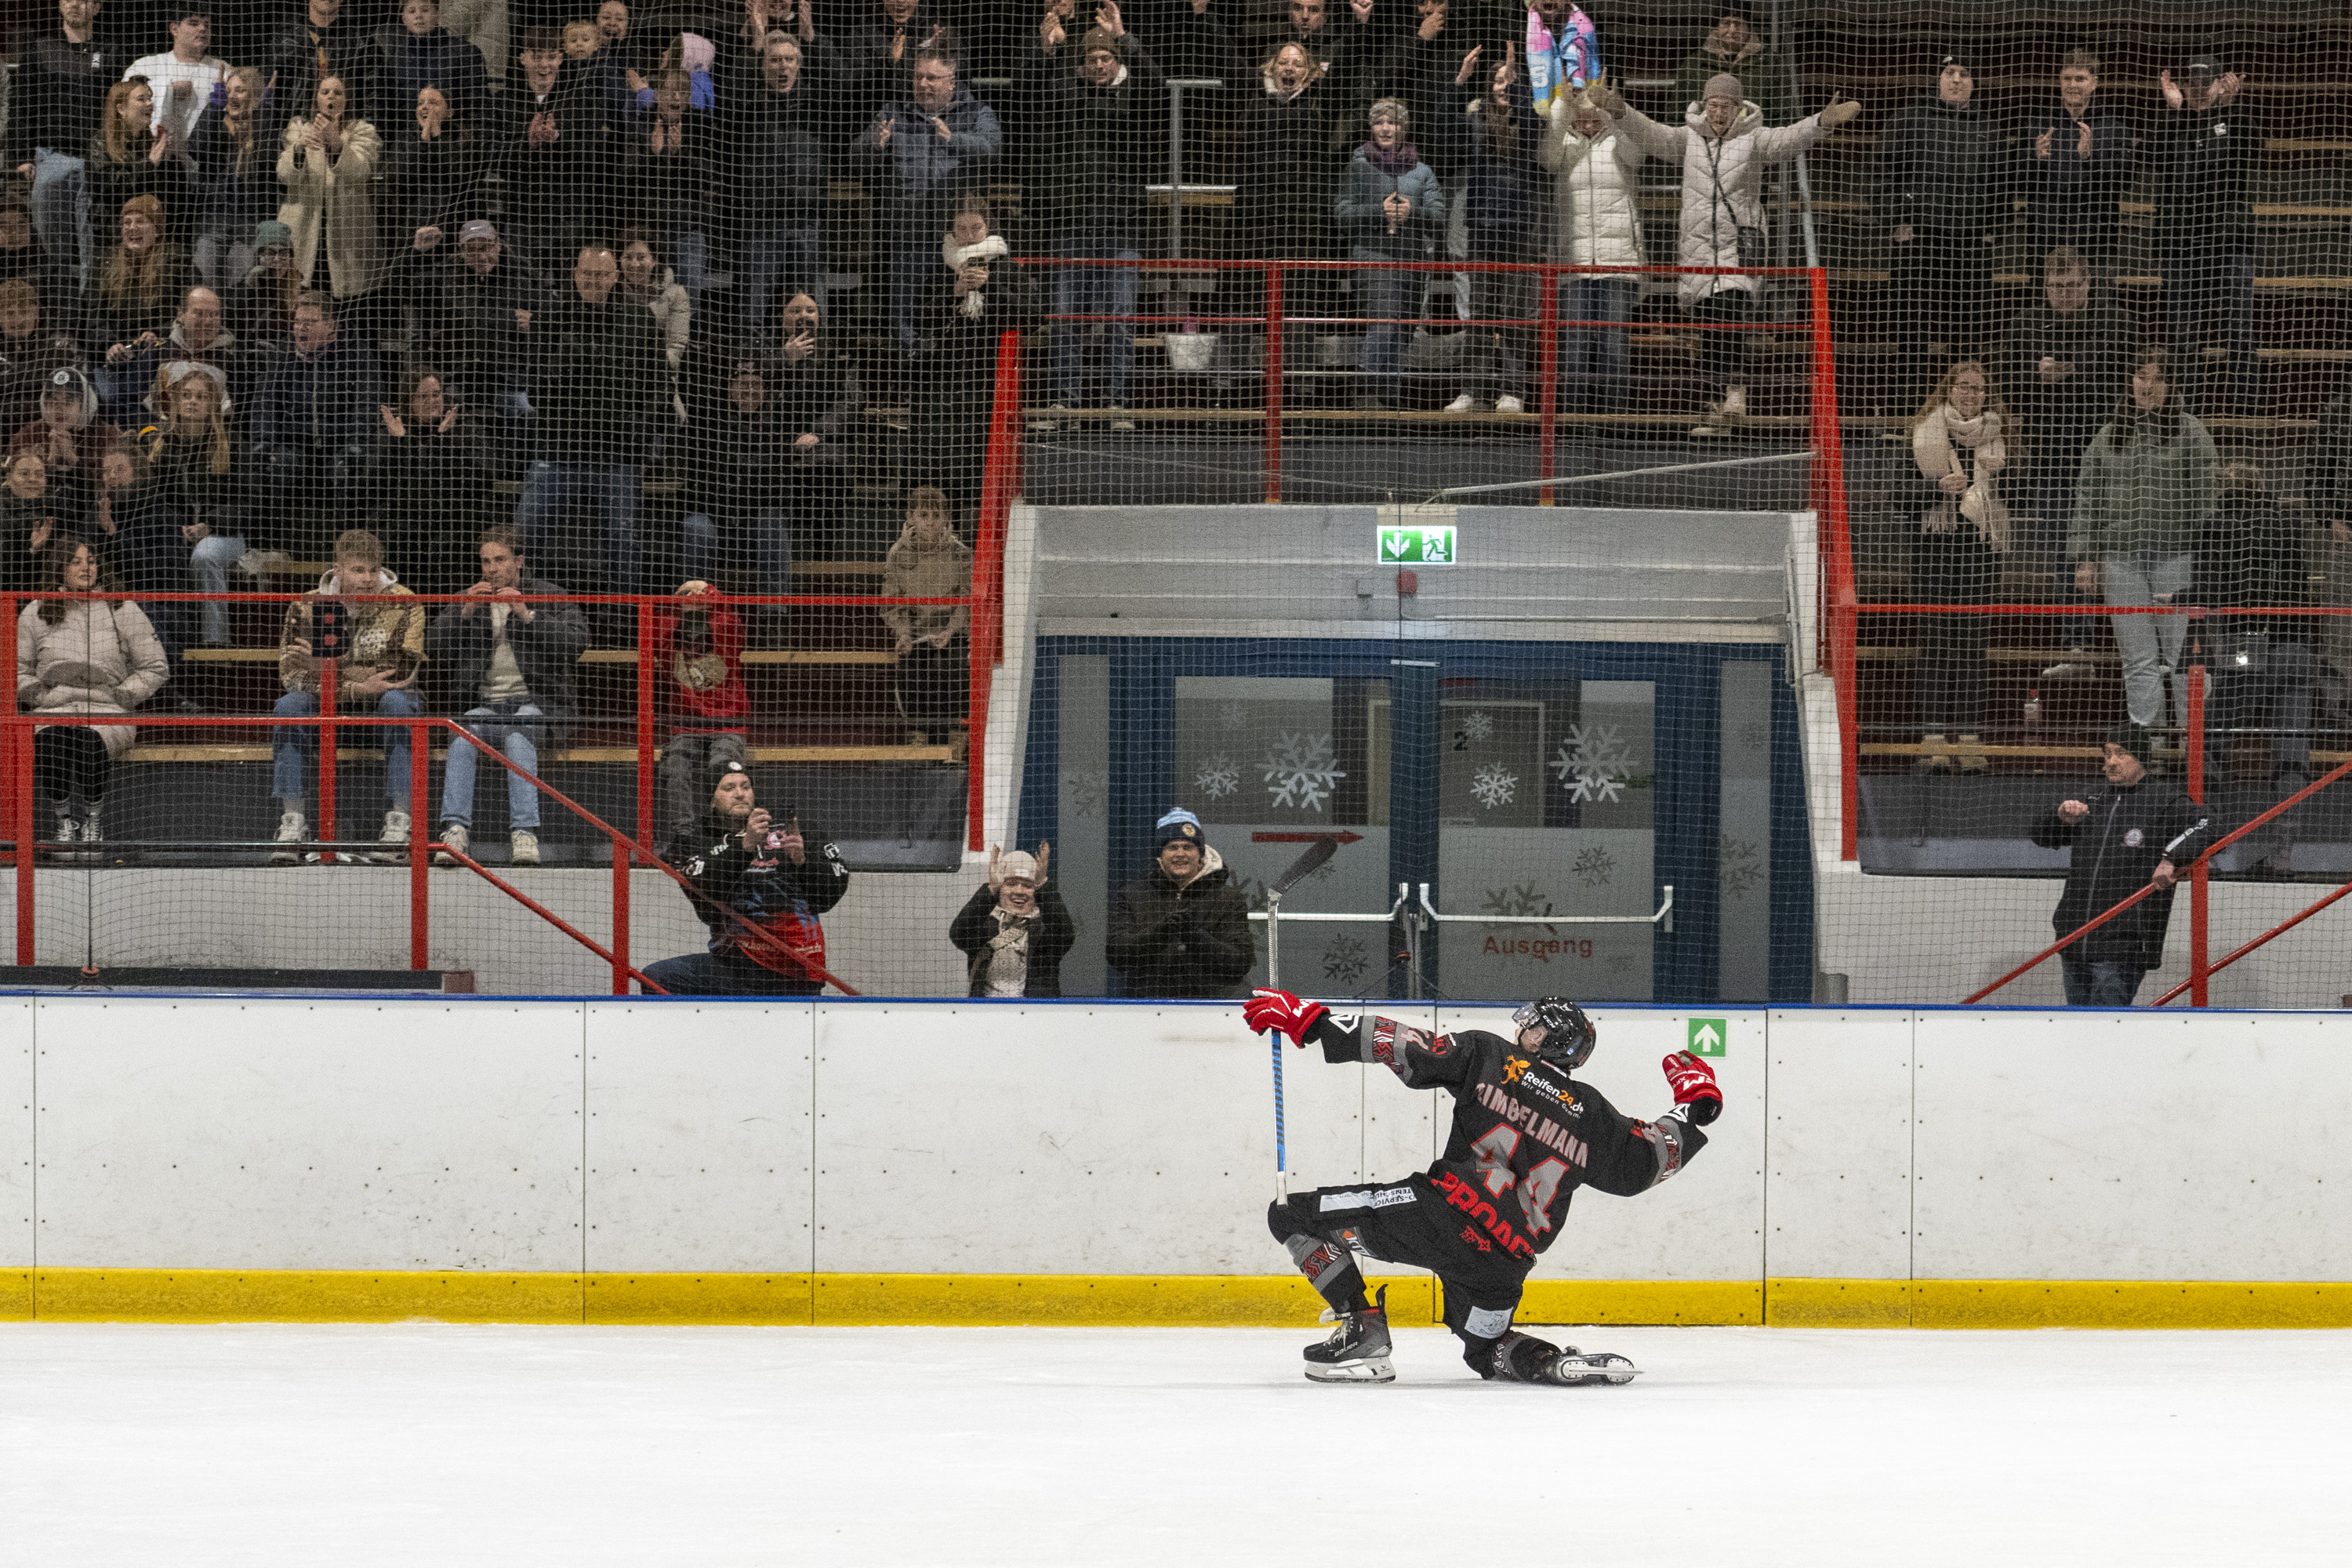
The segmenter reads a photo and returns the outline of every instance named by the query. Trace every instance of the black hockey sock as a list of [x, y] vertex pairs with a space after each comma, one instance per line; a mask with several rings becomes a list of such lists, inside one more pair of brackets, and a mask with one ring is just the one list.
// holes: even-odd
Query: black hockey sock
[[1370, 1307], [1362, 1276], [1348, 1247], [1310, 1236], [1297, 1235], [1285, 1238], [1285, 1245], [1300, 1271], [1334, 1310], [1343, 1312], [1361, 1312]]

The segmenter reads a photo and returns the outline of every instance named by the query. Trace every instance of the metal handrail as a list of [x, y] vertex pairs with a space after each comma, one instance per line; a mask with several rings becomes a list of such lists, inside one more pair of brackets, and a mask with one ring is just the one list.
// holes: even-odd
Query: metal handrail
[[[1406, 908], [1408, 886], [1400, 882], [1396, 900], [1385, 913], [1299, 912], [1286, 917], [1295, 921], [1317, 923], [1390, 923]], [[1248, 920], [1267, 923], [1268, 984], [1279, 989], [1279, 926], [1283, 918], [1280, 892], [1269, 890], [1267, 910], [1248, 912]]]
[[1654, 924], [1669, 932], [1673, 931], [1674, 884], [1664, 884], [1662, 903], [1652, 915], [1503, 915], [1443, 914], [1435, 910], [1430, 900], [1430, 885], [1424, 881], [1419, 885], [1421, 909], [1432, 920], [1440, 923], [1496, 924]]

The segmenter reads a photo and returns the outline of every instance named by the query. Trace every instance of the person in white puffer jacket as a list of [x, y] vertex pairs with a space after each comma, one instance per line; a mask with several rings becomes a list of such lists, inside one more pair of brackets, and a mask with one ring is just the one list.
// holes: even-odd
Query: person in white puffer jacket
[[[1798, 156], [1859, 113], [1859, 105], [1834, 95], [1825, 110], [1787, 127], [1767, 128], [1759, 107], [1743, 98], [1738, 78], [1724, 72], [1709, 79], [1705, 99], [1688, 105], [1684, 126], [1668, 129], [1627, 105], [1606, 78], [1589, 90], [1594, 104], [1647, 153], [1682, 164], [1678, 263], [1685, 268], [1727, 268], [1763, 266], [1765, 221], [1761, 193], [1763, 169]], [[1738, 324], [1750, 318], [1760, 293], [1757, 277], [1685, 272], [1679, 279], [1678, 293], [1686, 314], [1705, 323]], [[1709, 405], [1706, 419], [1691, 432], [1699, 437], [1720, 435], [1747, 412], [1742, 370], [1745, 334], [1731, 331], [1706, 331], [1706, 379], [1725, 389], [1722, 403]]]
[[[1587, 93], [1555, 101], [1538, 158], [1553, 177], [1553, 231], [1549, 251], [1552, 260], [1579, 267], [1640, 267], [1645, 264], [1638, 203], [1641, 168], [1647, 155], [1632, 138], [1612, 128]], [[1563, 327], [1559, 364], [1565, 408], [1579, 412], [1623, 412], [1630, 404], [1630, 332], [1608, 328]], [[1562, 275], [1559, 308], [1561, 321], [1629, 321], [1640, 294], [1638, 273]]]

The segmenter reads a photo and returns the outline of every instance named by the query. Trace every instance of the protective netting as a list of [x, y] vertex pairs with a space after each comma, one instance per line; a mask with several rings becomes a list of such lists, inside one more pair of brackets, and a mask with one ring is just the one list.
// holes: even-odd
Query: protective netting
[[[659, 847], [740, 749], [761, 800], [839, 847], [854, 888], [825, 918], [838, 973], [868, 993], [959, 993], [986, 967], [945, 940], [992, 840], [1029, 849], [1103, 812], [1055, 864], [1076, 920], [1066, 991], [1135, 984], [1108, 955], [1114, 892], [1147, 870], [1159, 816], [1189, 806], [1259, 904], [1290, 833], [1410, 831], [1333, 859], [1359, 914], [1408, 906], [1629, 917], [1582, 930], [1332, 925], [1285, 942], [1302, 974], [1360, 940], [1355, 984], [1470, 996], [1519, 990], [1559, 971], [1480, 972], [1459, 942], [1572, 942], [1583, 994], [1702, 1000], [1835, 993], [1949, 1001], [1990, 979], [2062, 863], [1997, 847], [2049, 787], [2082, 788], [2098, 741], [2128, 709], [2173, 778], [2194, 743], [2164, 677], [2220, 635], [2116, 634], [2105, 603], [2132, 592], [2243, 610], [2339, 601], [2342, 413], [2342, 21], [2307, 6], [1403, 5], [1402, 0], [657, 6], [119, 5], [65, 4], [16, 32], [0, 242], [0, 388], [13, 436], [0, 590], [56, 595], [79, 539], [144, 609], [163, 671], [90, 689], [149, 721], [110, 763], [98, 845], [75, 759], [14, 731], [10, 838], [77, 832], [18, 921], [18, 955], [51, 963], [404, 965], [425, 922], [432, 963], [509, 988], [600, 988], [610, 963], [459, 867], [433, 872], [425, 912], [340, 861], [389, 827], [391, 742], [351, 729], [331, 825], [310, 740], [271, 738], [289, 691], [288, 603], [333, 580], [339, 535], [365, 528], [393, 578], [433, 599], [484, 584], [483, 531], [509, 527], [521, 589], [579, 595], [576, 653], [516, 671], [429, 635], [465, 606], [428, 601], [418, 658], [348, 669], [340, 711], [449, 719], [562, 686], [568, 711], [528, 736], [538, 791], [486, 763], [452, 792], [446, 730], [427, 737], [427, 804], [404, 801], [412, 842], [466, 827], [469, 853], [544, 880], [549, 911], [609, 944], [614, 836]], [[2350, 661], [2316, 628], [2213, 680], [2218, 790], [2263, 773], [2231, 820], [2332, 763]], [[636, 872], [632, 960], [696, 945], [695, 906], [658, 871]], [[1803, 781], [1843, 814], [1871, 896], [1813, 890]], [[18, 711], [71, 710], [69, 633], [19, 634]], [[1845, 690], [1848, 742], [1805, 752], [1792, 682], [1819, 651]], [[1650, 834], [1599, 889], [1583, 839], [1449, 839], [1450, 833]], [[2262, 874], [2328, 877], [2321, 800]], [[1600, 769], [1554, 765], [1606, 731], [1654, 746]], [[2085, 530], [2086, 454], [2122, 415], [2119, 451]], [[1597, 776], [1654, 782], [1642, 822], [1591, 794]], [[269, 909], [272, 936], [224, 936], [223, 906]], [[2167, 396], [2126, 414], [2152, 343]], [[1885, 879], [1962, 875], [1907, 901]]]

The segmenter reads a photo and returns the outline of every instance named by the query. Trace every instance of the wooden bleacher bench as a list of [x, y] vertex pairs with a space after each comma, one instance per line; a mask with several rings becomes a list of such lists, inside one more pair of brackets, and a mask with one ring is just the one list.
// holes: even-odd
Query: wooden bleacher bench
[[[887, 648], [745, 648], [742, 661], [750, 666], [896, 666], [899, 658]], [[220, 666], [271, 666], [278, 661], [278, 648], [189, 648], [183, 658]], [[578, 660], [585, 666], [631, 666], [637, 661], [637, 648], [589, 648]]]
[[[952, 761], [951, 749], [947, 745], [817, 744], [751, 746], [749, 754], [755, 763], [940, 763]], [[152, 763], [265, 763], [272, 760], [272, 748], [267, 744], [221, 743], [136, 743], [123, 755], [126, 762]], [[541, 751], [541, 763], [635, 763], [635, 747], [582, 746]], [[383, 752], [376, 748], [340, 747], [337, 754], [343, 760], [382, 760]], [[446, 748], [436, 747], [432, 754], [435, 761], [446, 760]]]

